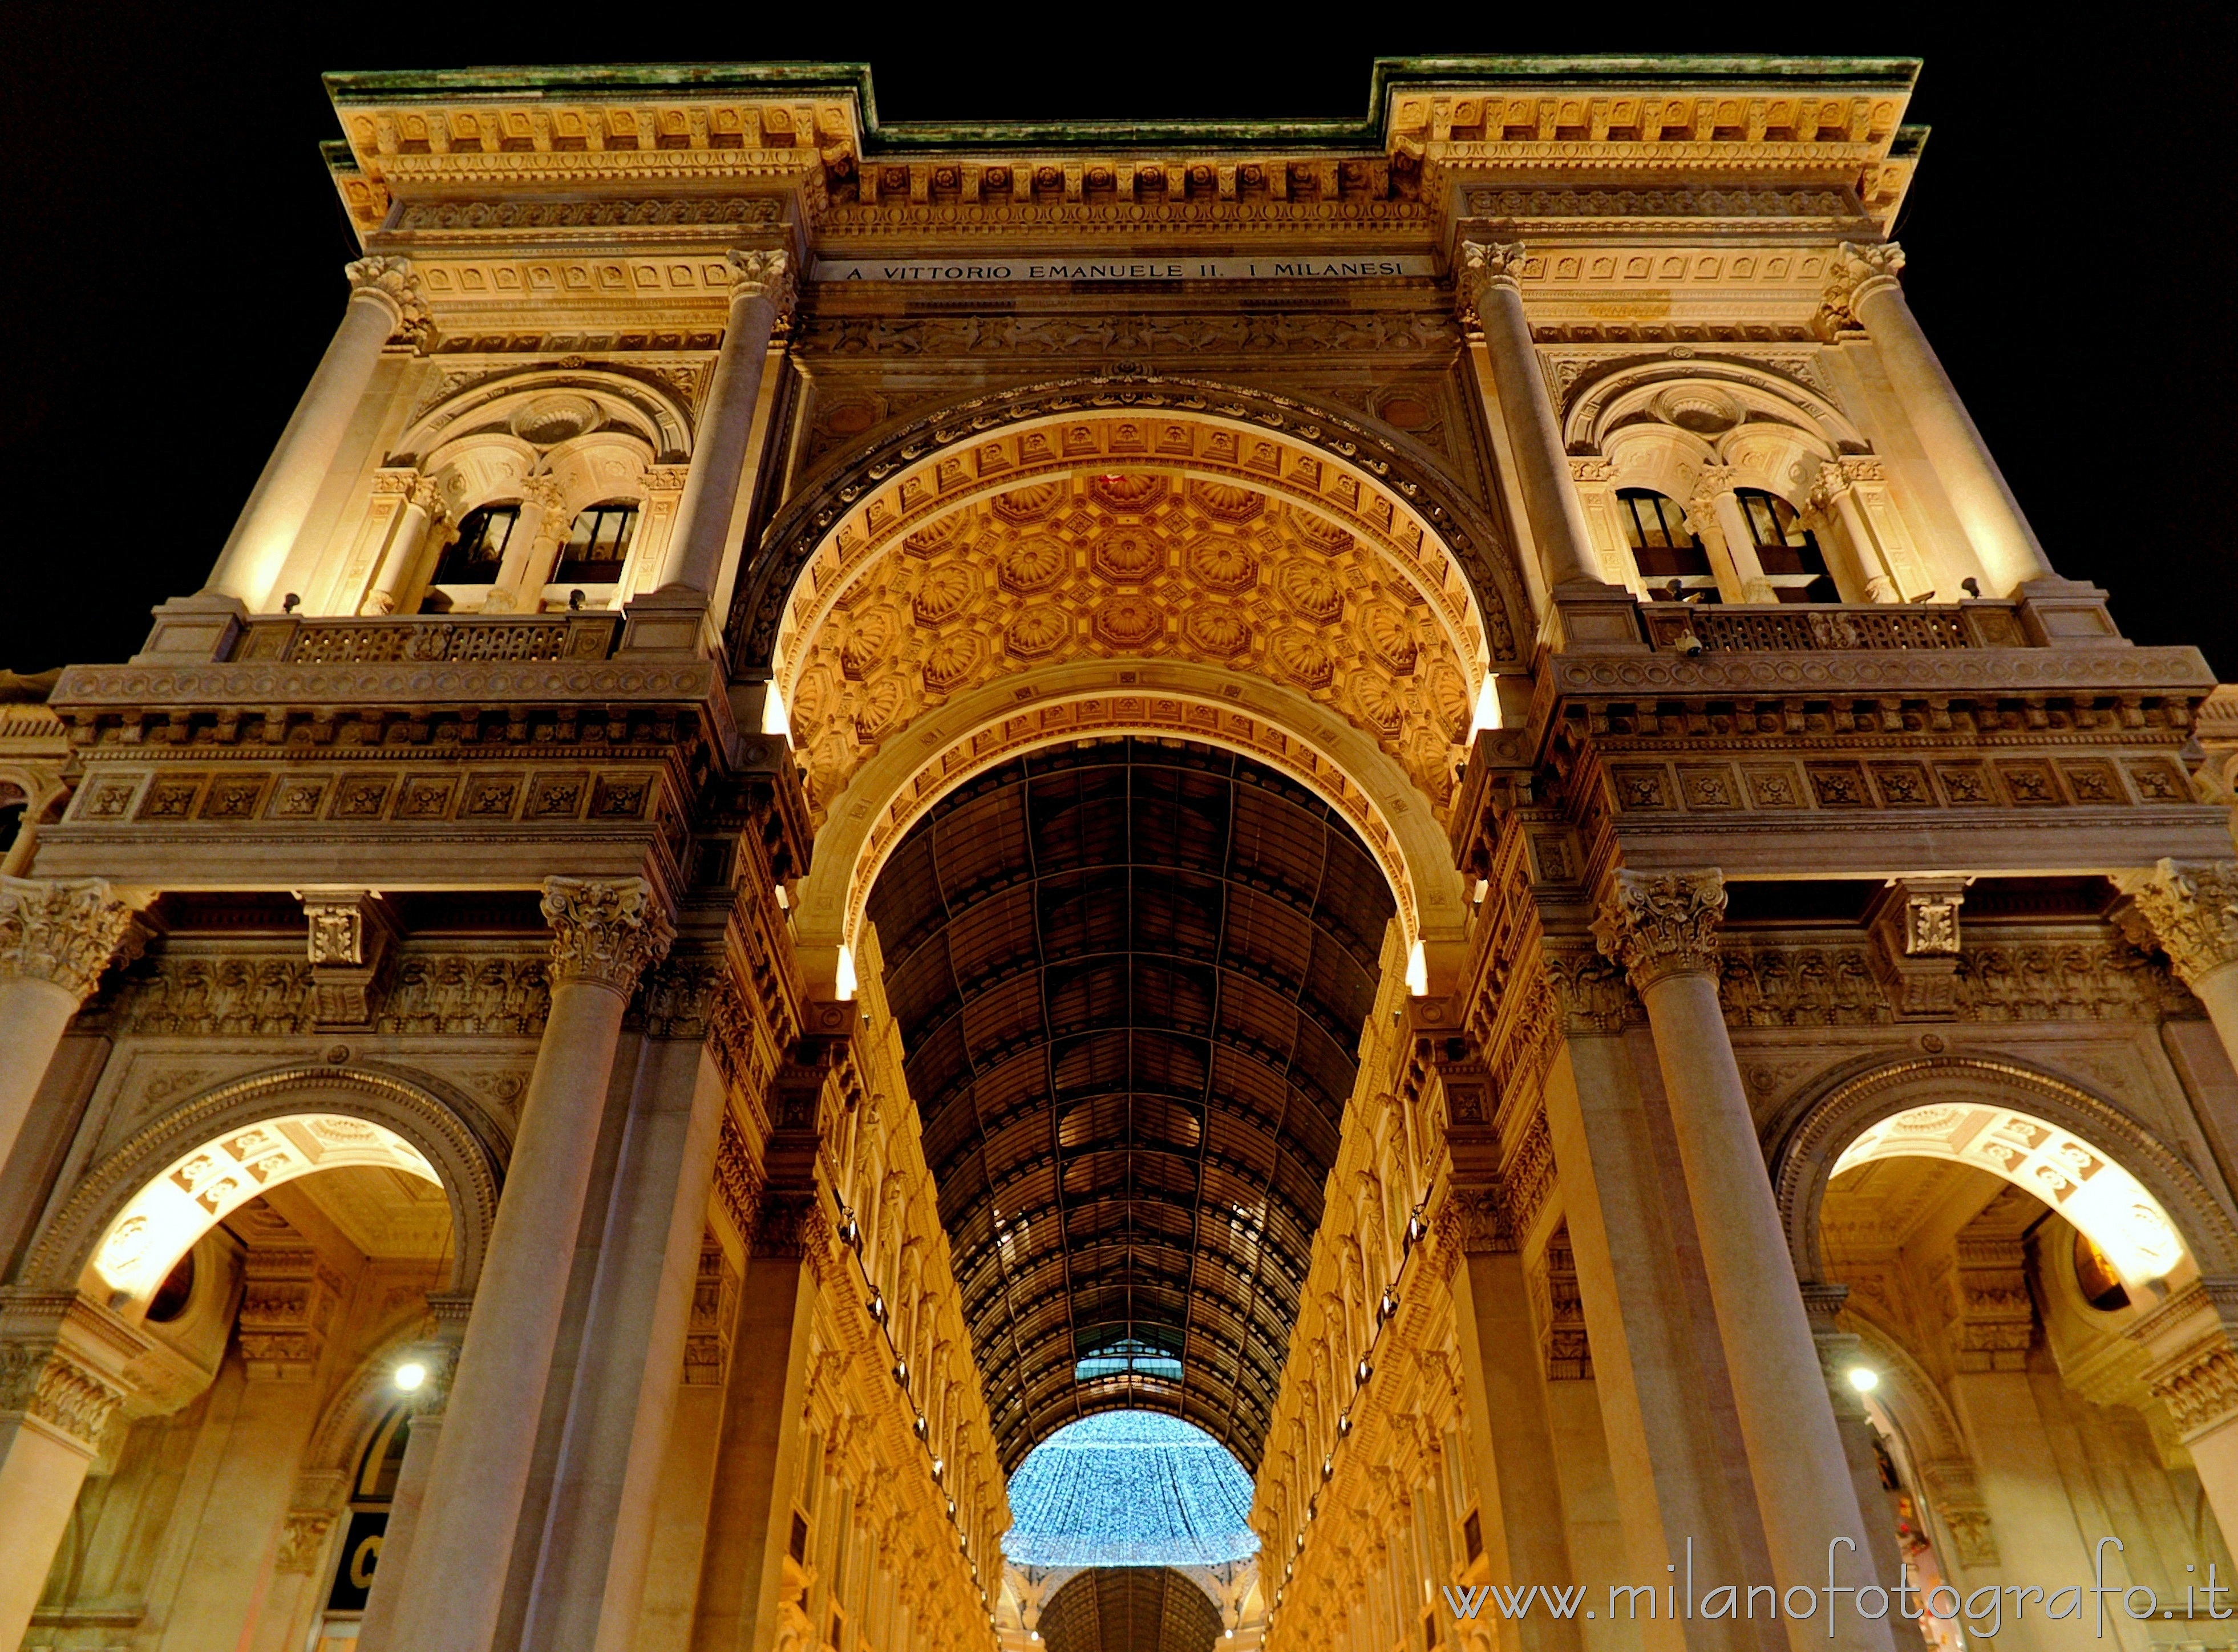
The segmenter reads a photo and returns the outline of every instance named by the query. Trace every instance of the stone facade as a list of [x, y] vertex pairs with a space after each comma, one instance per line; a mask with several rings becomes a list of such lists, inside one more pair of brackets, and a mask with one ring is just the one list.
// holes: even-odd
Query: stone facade
[[[1246, 1651], [1768, 1646], [1746, 1619], [1458, 1618], [1440, 1590], [1717, 1583], [1801, 1586], [1828, 1547], [1960, 1590], [2086, 1583], [2099, 1533], [2185, 1625], [2116, 1624], [2124, 1647], [2230, 1641], [2184, 1594], [2238, 1514], [2238, 870], [2229, 816], [2238, 717], [2194, 650], [2132, 645], [2095, 588], [2060, 579], [1905, 303], [1892, 228], [1919, 152], [1904, 61], [1390, 61], [1366, 123], [1007, 129], [878, 127], [864, 71], [795, 64], [335, 76], [331, 175], [361, 245], [336, 336], [228, 540], [179, 574], [142, 652], [0, 694], [0, 803], [23, 804], [0, 886], [0, 1644], [42, 1648], [1029, 1651], [1069, 1577], [1006, 1568], [1004, 1470], [1024, 1312], [1069, 1311], [1035, 1270], [1089, 1246], [1089, 1113], [978, 1111], [978, 1158], [920, 1107], [917, 953], [889, 970], [869, 901], [1000, 771], [1106, 742], [1214, 754], [1339, 823], [1393, 902], [1326, 1120], [1261, 1120], [1307, 1176], [1261, 1167], [1261, 1203], [1129, 1182], [1131, 1219], [1187, 1209], [1176, 1368], [1221, 1359], [1256, 1487], [1257, 1561], [1169, 1584]], [[989, 1030], [999, 968], [956, 987], [970, 1062], [1067, 1029]], [[1188, 1398], [1133, 1373], [1028, 1397], [1034, 1415]], [[1175, 1113], [1203, 1173], [1220, 1107], [1259, 1107], [1223, 1067]], [[1222, 967], [1264, 986], [1325, 912], [1299, 912], [1291, 941], [1222, 935]], [[1228, 986], [1211, 1048], [1274, 1047], [1276, 1012]], [[975, 1188], [1010, 1126], [1051, 1144], [1015, 1184]], [[1295, 1264], [1234, 1273], [1279, 1213], [1297, 1224]], [[1841, 1645], [1881, 1652], [1913, 1630], [1844, 1618]]]

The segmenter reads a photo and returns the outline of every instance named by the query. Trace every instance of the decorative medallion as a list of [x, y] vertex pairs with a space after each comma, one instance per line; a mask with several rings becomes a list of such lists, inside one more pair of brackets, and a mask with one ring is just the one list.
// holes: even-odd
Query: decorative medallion
[[1070, 552], [1061, 541], [1043, 534], [1020, 540], [1003, 552], [999, 565], [999, 577], [1004, 588], [1023, 594], [1044, 590], [1063, 577], [1070, 564]]
[[1225, 605], [1193, 606], [1184, 616], [1182, 628], [1189, 643], [1209, 655], [1231, 657], [1245, 652], [1250, 646], [1252, 634], [1249, 625], [1236, 611]]
[[1067, 640], [1070, 634], [1070, 624], [1063, 611], [1053, 605], [1044, 605], [1025, 609], [1010, 623], [1005, 634], [1005, 644], [1010, 653], [1020, 657], [1034, 657], [1050, 652]]
[[1109, 643], [1122, 648], [1138, 648], [1164, 633], [1164, 617], [1156, 605], [1146, 598], [1123, 597], [1100, 605], [1092, 621], [1096, 633]]
[[1120, 528], [1108, 532], [1096, 541], [1091, 552], [1091, 566], [1105, 578], [1122, 583], [1138, 582], [1164, 567], [1166, 560], [1163, 547], [1146, 529]]
[[1198, 539], [1186, 548], [1183, 554], [1184, 566], [1198, 581], [1215, 590], [1233, 592], [1249, 589], [1258, 582], [1259, 562], [1242, 541], [1222, 535], [1212, 535]]

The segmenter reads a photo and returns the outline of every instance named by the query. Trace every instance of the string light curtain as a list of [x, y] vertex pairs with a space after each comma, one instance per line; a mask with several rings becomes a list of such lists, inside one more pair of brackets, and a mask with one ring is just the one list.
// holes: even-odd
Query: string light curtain
[[1175, 1417], [1137, 1410], [1099, 1414], [1059, 1429], [1029, 1454], [1009, 1482], [1009, 1498], [1015, 1522], [1001, 1541], [1003, 1552], [1013, 1563], [1035, 1568], [1139, 1566], [1219, 1566], [1251, 1556], [1261, 1544], [1248, 1525], [1253, 1483], [1233, 1455], [1206, 1432]]

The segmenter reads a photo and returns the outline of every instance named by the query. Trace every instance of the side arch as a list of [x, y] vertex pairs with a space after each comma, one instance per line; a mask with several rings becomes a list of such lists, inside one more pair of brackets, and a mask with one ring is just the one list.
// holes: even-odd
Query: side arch
[[[1490, 664], [1517, 670], [1525, 665], [1533, 623], [1526, 584], [1503, 532], [1455, 480], [1418, 453], [1405, 450], [1346, 410], [1208, 380], [1069, 378], [994, 392], [924, 412], [888, 430], [848, 460], [827, 466], [770, 525], [744, 568], [725, 627], [736, 665], [751, 678], [769, 674], [796, 588], [829, 542], [884, 515], [901, 532], [977, 492], [1016, 487], [1036, 474], [1037, 461], [1017, 441], [1030, 426], [1133, 413], [1143, 422], [1141, 450], [1068, 454], [1060, 441], [1049, 446], [1045, 470], [1105, 460], [1219, 475], [1221, 461], [1199, 446], [1165, 445], [1150, 426], [1159, 420], [1224, 433], [1233, 442], [1237, 480], [1305, 498], [1337, 516], [1361, 511], [1381, 517], [1400, 532], [1424, 538], [1457, 567], [1480, 618]], [[1242, 439], [1254, 438], [1274, 452], [1273, 469], [1252, 468]]]
[[231, 1080], [164, 1114], [89, 1170], [46, 1223], [25, 1259], [20, 1279], [28, 1288], [67, 1291], [76, 1288], [104, 1233], [143, 1186], [195, 1149], [268, 1120], [306, 1113], [338, 1115], [374, 1124], [403, 1140], [434, 1170], [451, 1207], [455, 1246], [450, 1288], [470, 1292], [484, 1262], [503, 1174], [504, 1148], [476, 1127], [469, 1106], [444, 1097], [420, 1078], [367, 1065], [338, 1067], [293, 1065]]
[[[2238, 1221], [2186, 1160], [2122, 1109], [2071, 1081], [2006, 1057], [1943, 1056], [1886, 1061], [1877, 1058], [1830, 1074], [1791, 1113], [1768, 1154], [1773, 1185], [1798, 1278], [1825, 1278], [1818, 1226], [1826, 1187], [1844, 1153], [1877, 1125], [1917, 1108], [2003, 1107], [2071, 1135], [2078, 1144], [2130, 1176], [2158, 1203], [2201, 1274], [2227, 1278], [2238, 1269]], [[2013, 1180], [2003, 1166], [1983, 1159], [1978, 1167]]]

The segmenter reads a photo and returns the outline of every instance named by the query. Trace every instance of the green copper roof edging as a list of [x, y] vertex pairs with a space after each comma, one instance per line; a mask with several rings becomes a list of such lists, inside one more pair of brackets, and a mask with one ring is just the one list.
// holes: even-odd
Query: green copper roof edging
[[1084, 149], [1113, 147], [1316, 148], [1381, 152], [1391, 97], [1401, 89], [1435, 87], [1479, 92], [1516, 84], [1666, 89], [1677, 83], [1722, 89], [1813, 83], [1831, 93], [1845, 87], [1877, 92], [1910, 91], [1921, 68], [1914, 58], [1672, 56], [1481, 56], [1391, 57], [1374, 61], [1366, 117], [1050, 122], [988, 121], [879, 123], [867, 63], [808, 63], [607, 65], [338, 72], [322, 77], [334, 104], [475, 99], [534, 102], [557, 98], [621, 100], [665, 89], [682, 93], [771, 92], [852, 96], [861, 110], [864, 156], [944, 149]]

